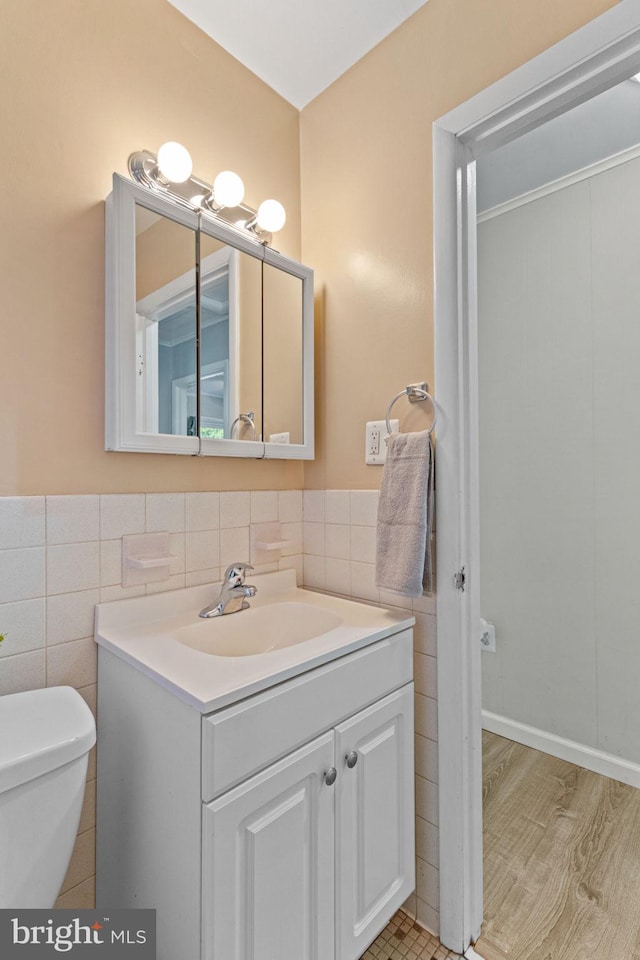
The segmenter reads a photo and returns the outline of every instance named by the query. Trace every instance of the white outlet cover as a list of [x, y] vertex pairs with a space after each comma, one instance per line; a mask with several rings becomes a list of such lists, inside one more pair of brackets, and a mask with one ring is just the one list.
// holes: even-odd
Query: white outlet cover
[[483, 650], [489, 652], [496, 652], [496, 637], [495, 626], [481, 617], [480, 624], [480, 642]]
[[[368, 465], [383, 465], [386, 459], [387, 444], [386, 443], [387, 431], [386, 420], [380, 420], [367, 422], [365, 430], [365, 463]], [[376, 433], [379, 439], [377, 446], [378, 453], [371, 452], [371, 446], [372, 440]], [[390, 421], [392, 432], [396, 433], [399, 429], [399, 420], [395, 419]]]

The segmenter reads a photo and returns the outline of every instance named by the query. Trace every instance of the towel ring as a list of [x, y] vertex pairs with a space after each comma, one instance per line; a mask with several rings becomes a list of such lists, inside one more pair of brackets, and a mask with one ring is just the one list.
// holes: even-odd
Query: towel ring
[[230, 438], [233, 438], [233, 432], [235, 427], [241, 422], [245, 424], [249, 424], [251, 426], [253, 433], [252, 440], [256, 440], [256, 429], [254, 419], [255, 414], [251, 411], [246, 414], [241, 413], [232, 423], [229, 432]]
[[428, 393], [427, 384], [424, 382], [417, 384], [412, 384], [408, 385], [394, 397], [387, 408], [386, 417], [386, 423], [388, 434], [392, 433], [390, 421], [390, 416], [392, 408], [396, 401], [405, 396], [412, 402], [420, 402], [425, 400], [429, 400], [432, 406], [433, 419], [431, 425], [428, 430], [429, 435], [433, 432], [437, 422], [437, 409], [432, 396]]

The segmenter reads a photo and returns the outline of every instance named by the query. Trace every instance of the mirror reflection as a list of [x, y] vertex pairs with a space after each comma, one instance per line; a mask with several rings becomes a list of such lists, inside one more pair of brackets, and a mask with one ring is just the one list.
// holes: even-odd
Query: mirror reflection
[[140, 188], [115, 175], [107, 225], [107, 372], [106, 449], [142, 452], [308, 459], [313, 456], [313, 274], [309, 268], [229, 230], [210, 218], [191, 210], [179, 210], [155, 196], [146, 203]]
[[202, 232], [200, 238], [200, 284], [202, 329], [200, 378], [201, 388], [201, 438], [206, 439], [229, 439], [252, 440], [262, 438], [262, 403], [261, 318], [262, 306], [261, 261]]
[[136, 422], [138, 432], [196, 436], [196, 277], [195, 273], [196, 235], [194, 230], [162, 217], [136, 203]]
[[303, 410], [304, 406], [303, 383], [303, 281], [299, 278], [264, 262], [263, 267], [263, 372], [265, 440], [276, 443], [293, 444], [303, 443]]

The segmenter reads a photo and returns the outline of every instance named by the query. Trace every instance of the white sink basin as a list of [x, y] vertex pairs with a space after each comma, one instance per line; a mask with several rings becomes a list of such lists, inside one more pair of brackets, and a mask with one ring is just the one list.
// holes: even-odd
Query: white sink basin
[[251, 576], [258, 590], [248, 609], [206, 620], [198, 617], [199, 611], [217, 597], [221, 584], [211, 584], [147, 596], [100, 604], [96, 608], [96, 642], [108, 652], [122, 658], [203, 713], [209, 713], [371, 643], [382, 640], [415, 623], [412, 616], [296, 587], [295, 571], [287, 570]]
[[193, 623], [174, 632], [173, 637], [181, 644], [211, 655], [226, 657], [241, 657], [265, 654], [321, 636], [338, 627], [342, 622], [342, 618], [334, 612], [314, 605], [295, 602], [279, 602], [269, 606], [257, 607]]

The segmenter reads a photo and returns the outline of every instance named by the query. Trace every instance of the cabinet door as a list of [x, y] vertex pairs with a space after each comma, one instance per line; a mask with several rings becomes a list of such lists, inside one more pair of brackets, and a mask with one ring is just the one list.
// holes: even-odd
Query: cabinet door
[[326, 733], [203, 808], [203, 959], [208, 960], [325, 960], [334, 956], [334, 797], [337, 786], [324, 783], [324, 773], [334, 765], [334, 733]]
[[[354, 960], [362, 954], [415, 887], [414, 834], [413, 687], [411, 683], [357, 714], [336, 728], [336, 765], [338, 769], [337, 848], [338, 853], [336, 911], [337, 939], [336, 960]], [[348, 755], [357, 760], [352, 768], [347, 765]]]

